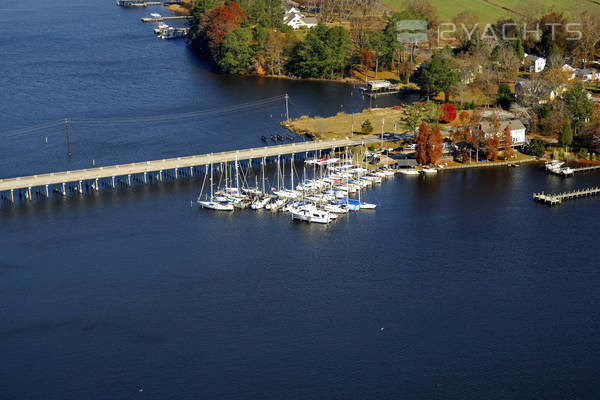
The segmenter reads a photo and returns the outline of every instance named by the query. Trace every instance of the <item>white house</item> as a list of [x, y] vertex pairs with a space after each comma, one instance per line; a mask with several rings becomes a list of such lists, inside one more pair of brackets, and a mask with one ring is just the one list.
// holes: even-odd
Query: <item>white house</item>
[[[522, 122], [517, 119], [506, 121], [501, 121], [499, 129], [496, 133], [501, 139], [504, 135], [504, 131], [509, 125], [511, 134], [512, 141], [514, 145], [525, 143], [525, 133], [526, 129]], [[494, 134], [493, 130], [493, 126], [488, 122], [481, 122], [481, 129], [486, 139]]]
[[285, 11], [283, 20], [284, 24], [290, 26], [294, 29], [298, 29], [302, 27], [312, 28], [312, 27], [317, 25], [317, 19], [314, 17], [307, 17], [301, 13], [299, 9], [293, 5], [285, 6]]
[[546, 59], [542, 57], [540, 57], [533, 55], [526, 55], [523, 62], [524, 66], [527, 71], [532, 72], [538, 73], [544, 70], [544, 69], [546, 65]]
[[317, 19], [314, 17], [306, 17], [302, 14], [298, 13], [289, 13], [284, 18], [284, 23], [289, 26], [290, 26], [294, 29], [298, 29], [302, 27], [312, 28], [317, 25]]

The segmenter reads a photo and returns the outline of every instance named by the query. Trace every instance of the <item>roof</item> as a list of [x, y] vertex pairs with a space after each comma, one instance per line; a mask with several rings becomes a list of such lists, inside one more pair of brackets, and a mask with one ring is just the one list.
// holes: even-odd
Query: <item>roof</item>
[[526, 59], [532, 61], [532, 62], [536, 62], [538, 60], [545, 60], [545, 58], [534, 55], [529, 55], [525, 56]]
[[[513, 119], [515, 120], [505, 121], [501, 121], [500, 124], [499, 132], [503, 132], [505, 130], [506, 126], [510, 126], [510, 130], [512, 131], [525, 129], [525, 127], [521, 121], [517, 119]], [[488, 133], [492, 131], [492, 125], [491, 123], [486, 121], [481, 123], [481, 127], [484, 133]]]

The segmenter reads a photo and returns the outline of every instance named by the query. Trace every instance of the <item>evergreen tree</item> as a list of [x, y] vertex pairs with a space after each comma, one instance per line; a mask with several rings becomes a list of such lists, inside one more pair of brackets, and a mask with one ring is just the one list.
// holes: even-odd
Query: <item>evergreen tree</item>
[[374, 128], [373, 127], [370, 120], [368, 119], [366, 119], [361, 125], [361, 132], [365, 134], [370, 134], [372, 133]]
[[221, 43], [220, 49], [217, 58], [217, 64], [223, 72], [235, 74], [242, 74], [247, 72], [251, 64], [251, 60], [253, 53], [251, 46], [253, 37], [250, 28], [238, 28], [227, 33]]
[[570, 146], [572, 142], [573, 138], [570, 119], [566, 118], [564, 123], [562, 132], [561, 133], [559, 141], [562, 146]]
[[418, 80], [424, 94], [428, 97], [434, 97], [440, 92], [444, 92], [445, 103], [449, 101], [449, 93], [459, 80], [458, 68], [454, 60], [446, 54], [440, 53], [436, 53], [422, 71], [421, 75]]
[[524, 58], [525, 54], [522, 41], [520, 37], [518, 37], [516, 41], [514, 43], [514, 49], [517, 56], [520, 62], [522, 62]]
[[514, 101], [513, 95], [508, 85], [502, 82], [498, 87], [497, 98], [497, 102], [503, 109], [508, 110]]
[[296, 46], [292, 59], [289, 65], [290, 70], [295, 74], [301, 77], [333, 77], [336, 71], [343, 70], [346, 64], [346, 59], [350, 49], [350, 38], [348, 33], [343, 27], [339, 26], [329, 28], [320, 24], [315, 27], [310, 29], [306, 35], [305, 39]]
[[564, 100], [570, 113], [572, 128], [577, 132], [592, 115], [593, 105], [592, 101], [588, 98], [587, 93], [581, 82], [577, 82], [570, 90], [565, 93]]

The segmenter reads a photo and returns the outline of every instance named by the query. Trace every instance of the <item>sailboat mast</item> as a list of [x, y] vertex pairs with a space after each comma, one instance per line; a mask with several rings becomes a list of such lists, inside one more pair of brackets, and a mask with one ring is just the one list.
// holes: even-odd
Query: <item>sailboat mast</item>
[[277, 158], [277, 190], [280, 190], [280, 155], [278, 155]]
[[235, 173], [236, 187], [238, 194], [239, 192], [239, 186], [238, 169], [238, 159], [236, 154], [235, 161]]
[[294, 155], [292, 152], [291, 156], [290, 165], [290, 174], [291, 186], [290, 190], [294, 190], [293, 177], [293, 165]]
[[210, 176], [211, 194], [210, 200], [212, 203], [213, 199], [213, 166], [212, 161], [211, 159], [210, 168]]
[[265, 191], [265, 172], [264, 167], [265, 161], [265, 157], [263, 157], [262, 162], [262, 189], [263, 195], [266, 194]]

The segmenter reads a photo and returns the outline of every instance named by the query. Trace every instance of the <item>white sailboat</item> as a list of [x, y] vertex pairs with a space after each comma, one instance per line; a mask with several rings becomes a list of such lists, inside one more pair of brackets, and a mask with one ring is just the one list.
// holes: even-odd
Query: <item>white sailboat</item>
[[214, 201], [213, 196], [213, 167], [211, 161], [210, 168], [210, 187], [211, 191], [210, 196], [210, 200], [206, 201], [202, 201], [199, 197], [197, 201], [201, 207], [215, 210], [224, 211], [233, 211], [234, 208], [232, 204], [225, 202]]

